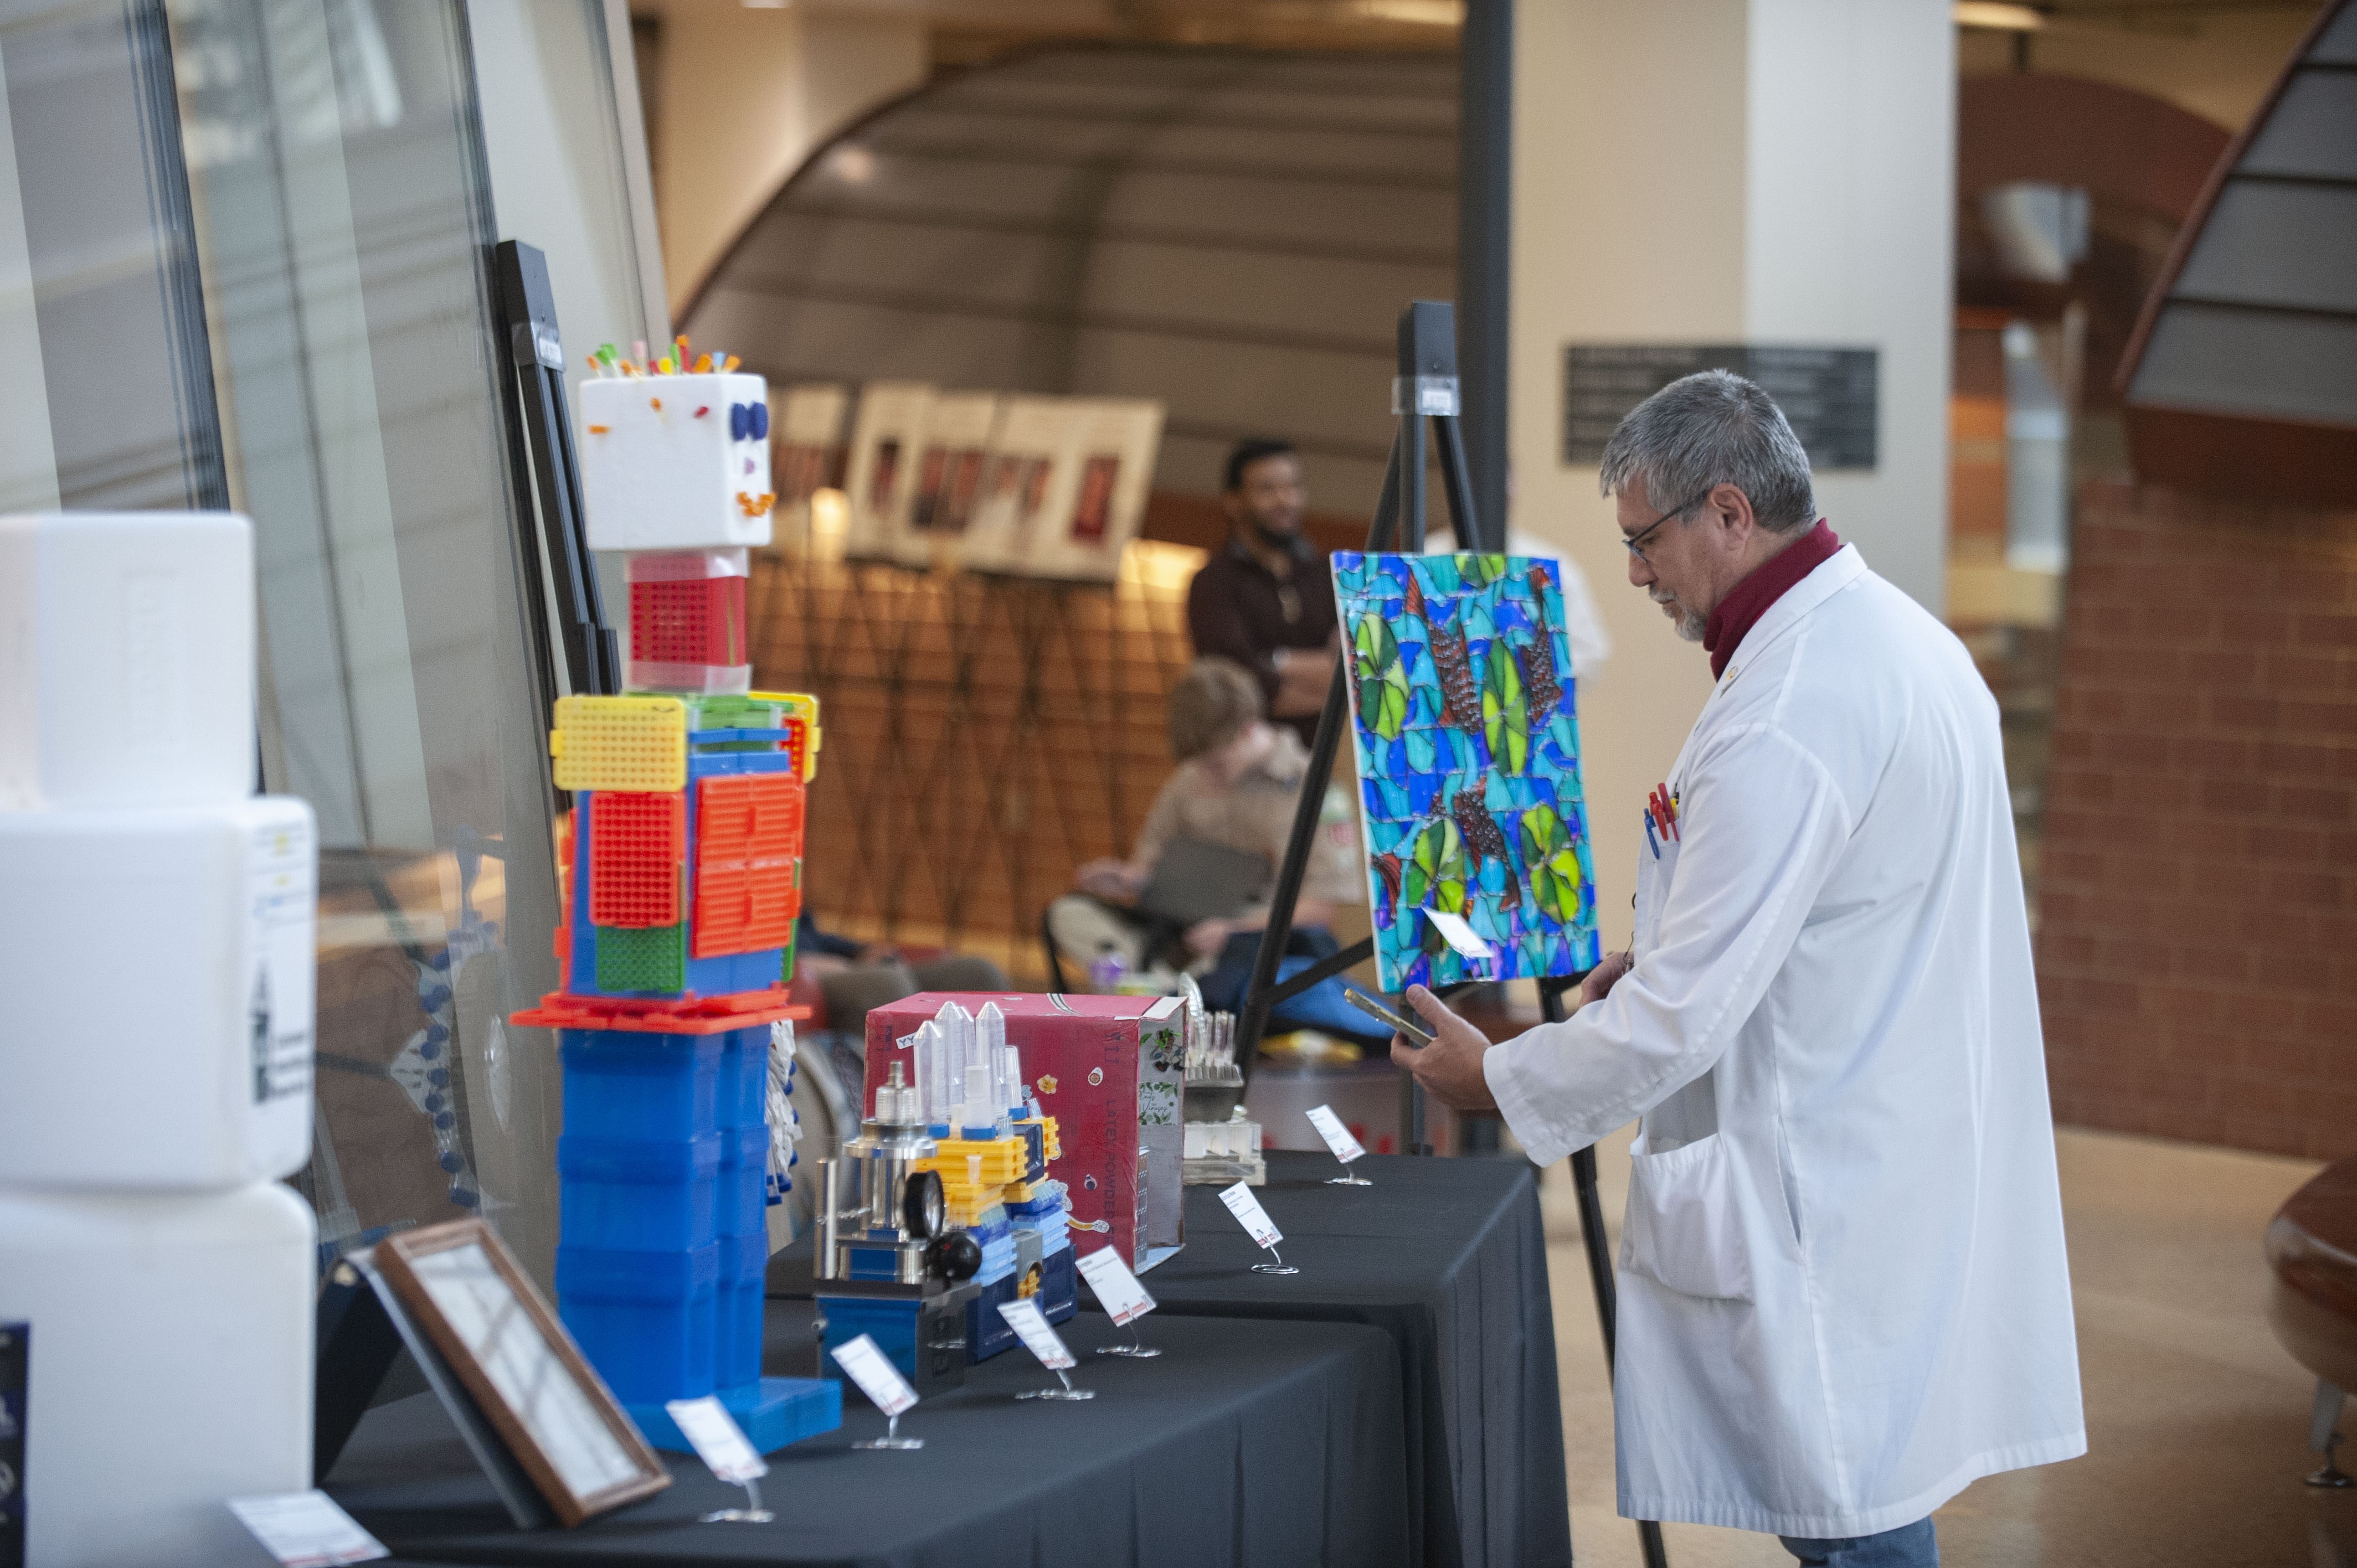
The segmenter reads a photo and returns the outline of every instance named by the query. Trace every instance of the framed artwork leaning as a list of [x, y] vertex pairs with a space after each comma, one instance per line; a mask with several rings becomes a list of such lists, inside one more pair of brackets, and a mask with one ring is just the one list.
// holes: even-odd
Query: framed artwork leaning
[[1565, 610], [1554, 564], [1526, 556], [1337, 553], [1330, 558], [1346, 658], [1351, 661], [1351, 712], [1379, 976], [1383, 988], [1577, 974], [1598, 961], [1594, 889]]
[[904, 515], [892, 533], [894, 556], [904, 565], [925, 567], [951, 560], [978, 498], [998, 424], [1002, 397], [994, 392], [951, 392], [936, 394], [928, 412], [924, 442]]
[[964, 570], [1017, 575], [1034, 575], [1033, 562], [1042, 544], [1063, 528], [1073, 500], [1071, 478], [1078, 466], [1073, 447], [1080, 413], [1071, 399], [1015, 394], [1005, 399], [991, 453], [959, 543], [959, 563]]
[[373, 1249], [373, 1264], [454, 1371], [561, 1523], [567, 1528], [669, 1487], [670, 1474], [584, 1357], [546, 1301], [489, 1225], [476, 1218], [389, 1235]]
[[813, 383], [770, 389], [772, 442], [771, 476], [778, 500], [773, 514], [773, 547], [783, 549], [801, 546], [809, 537], [812, 498], [820, 489], [834, 483], [846, 454], [846, 425], [852, 403], [852, 390], [845, 385]]
[[863, 387], [858, 400], [845, 479], [849, 509], [844, 554], [852, 559], [891, 560], [908, 508], [935, 390], [928, 384], [909, 382], [871, 382]]

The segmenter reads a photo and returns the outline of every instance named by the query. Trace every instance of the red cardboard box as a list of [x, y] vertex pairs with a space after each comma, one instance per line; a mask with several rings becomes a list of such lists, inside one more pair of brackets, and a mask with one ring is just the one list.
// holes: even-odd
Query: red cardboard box
[[[909, 1055], [896, 1045], [952, 1000], [977, 1015], [985, 1003], [996, 1003], [1006, 1020], [1006, 1039], [1019, 1048], [1026, 1081], [1037, 1094], [1044, 1113], [1056, 1119], [1060, 1152], [1048, 1174], [1068, 1185], [1071, 1216], [1081, 1227], [1102, 1230], [1137, 1273], [1176, 1251], [1183, 1240], [1182, 1188], [1185, 1003], [1178, 997], [925, 993], [872, 1010], [867, 1015], [866, 1076], [862, 1105], [869, 1107], [892, 1062]], [[1077, 1235], [1084, 1251], [1094, 1246]]]

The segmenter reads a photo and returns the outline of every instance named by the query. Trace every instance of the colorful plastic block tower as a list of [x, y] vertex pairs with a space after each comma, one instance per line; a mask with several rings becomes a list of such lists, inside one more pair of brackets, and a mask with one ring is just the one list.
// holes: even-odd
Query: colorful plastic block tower
[[[747, 692], [742, 543], [764, 542], [735, 492], [756, 447], [743, 407], [766, 396], [760, 377], [672, 373], [686, 356], [645, 369], [603, 354], [600, 379], [584, 385], [584, 476], [592, 546], [653, 551], [632, 558], [632, 683], [658, 689], [559, 699], [549, 740], [556, 785], [575, 793], [559, 841], [562, 920], [555, 937], [563, 986], [512, 1022], [558, 1029], [565, 1073], [556, 1285], [560, 1314], [589, 1359], [656, 1446], [689, 1452], [665, 1402], [716, 1393], [761, 1452], [840, 1425], [839, 1383], [760, 1376], [772, 1136], [768, 1120], [773, 1031], [789, 1029], [793, 920], [799, 908], [805, 787], [819, 744], [815, 698]], [[691, 572], [690, 563], [734, 553], [735, 571]], [[718, 404], [719, 426], [697, 426]]]

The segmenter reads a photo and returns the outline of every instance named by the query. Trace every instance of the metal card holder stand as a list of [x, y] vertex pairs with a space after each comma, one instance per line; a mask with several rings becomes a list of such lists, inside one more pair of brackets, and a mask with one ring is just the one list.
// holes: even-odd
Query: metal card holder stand
[[[1462, 549], [1497, 553], [1505, 550], [1502, 516], [1485, 530], [1475, 512], [1460, 424], [1454, 306], [1450, 302], [1415, 301], [1400, 317], [1394, 410], [1400, 421], [1365, 547], [1371, 553], [1386, 550], [1403, 522], [1402, 551], [1422, 552], [1426, 533], [1426, 424], [1437, 443], [1452, 532]], [[1320, 716], [1310, 761], [1237, 1030], [1236, 1060], [1248, 1079], [1271, 1015], [1278, 1004], [1373, 956], [1373, 939], [1365, 939], [1278, 983], [1276, 972], [1288, 941], [1326, 789], [1348, 718], [1349, 648], [1345, 643]], [[1596, 1154], [1592, 1144], [1570, 1156], [1582, 1233], [1609, 1371], [1615, 1356], [1617, 1301], [1598, 1187]], [[1424, 1093], [1410, 1073], [1401, 1073], [1403, 1144], [1409, 1155], [1426, 1155]], [[1565, 1019], [1564, 993], [1580, 984], [1584, 975], [1539, 981], [1544, 1018], [1552, 1023]], [[1638, 1521], [1646, 1568], [1667, 1568], [1660, 1525], [1653, 1521]]]

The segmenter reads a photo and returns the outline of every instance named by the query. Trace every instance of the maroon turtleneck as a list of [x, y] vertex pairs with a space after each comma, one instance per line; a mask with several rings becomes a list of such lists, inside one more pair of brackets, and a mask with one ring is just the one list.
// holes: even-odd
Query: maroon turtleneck
[[1748, 631], [1784, 594], [1842, 548], [1842, 541], [1822, 518], [1810, 532], [1766, 561], [1735, 585], [1708, 618], [1703, 640], [1715, 678], [1720, 676]]

